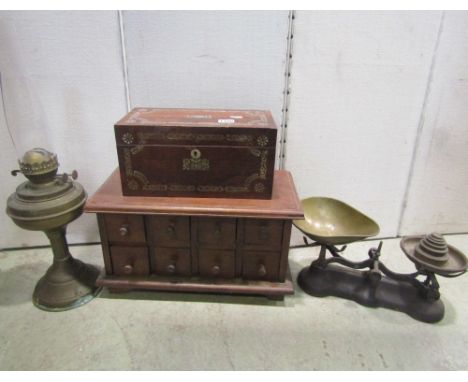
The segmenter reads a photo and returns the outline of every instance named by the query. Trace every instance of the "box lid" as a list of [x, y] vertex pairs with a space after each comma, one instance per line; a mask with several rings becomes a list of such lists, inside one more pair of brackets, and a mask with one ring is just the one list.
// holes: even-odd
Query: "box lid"
[[274, 149], [276, 147], [277, 129], [269, 111], [249, 110], [182, 109], [135, 108], [115, 125], [115, 136], [117, 146], [147, 145], [210, 146], [229, 146], [268, 148]]
[[160, 108], [135, 108], [114, 125], [115, 127], [136, 125], [141, 126], [185, 126], [189, 127], [193, 126], [204, 127], [231, 127], [254, 128], [265, 128], [276, 129], [276, 126], [269, 111], [261, 110], [232, 110], [210, 109], [194, 109]]

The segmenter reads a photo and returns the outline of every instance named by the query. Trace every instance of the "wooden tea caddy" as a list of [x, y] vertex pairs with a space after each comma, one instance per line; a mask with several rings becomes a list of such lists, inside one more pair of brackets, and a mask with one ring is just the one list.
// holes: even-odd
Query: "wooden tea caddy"
[[267, 199], [271, 199], [277, 134], [277, 128], [269, 111], [259, 110], [181, 109], [143, 108], [135, 108], [115, 124], [114, 128], [123, 194], [127, 196], [168, 196]]

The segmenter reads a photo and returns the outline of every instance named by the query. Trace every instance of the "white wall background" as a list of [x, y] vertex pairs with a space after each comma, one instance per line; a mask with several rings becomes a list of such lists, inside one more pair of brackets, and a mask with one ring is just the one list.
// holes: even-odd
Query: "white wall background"
[[[411, 166], [415, 139], [441, 20], [441, 12], [315, 12], [297, 14], [295, 26], [289, 127], [288, 132], [286, 166], [295, 176], [300, 195], [320, 195], [338, 198], [365, 212], [380, 224], [382, 236], [396, 236], [408, 177]], [[420, 228], [409, 227], [408, 232]]]
[[[340, 12], [297, 11], [293, 24], [290, 94], [284, 165], [293, 174], [300, 196], [324, 195], [340, 198], [371, 216], [381, 225], [381, 236], [394, 236], [439, 230], [443, 233], [468, 231], [468, 206], [464, 196], [468, 194], [468, 70], [468, 12]], [[58, 153], [62, 171], [79, 170], [79, 180], [92, 194], [117, 164], [112, 125], [132, 106], [250, 108], [270, 109], [279, 125], [282, 119], [283, 95], [288, 43], [288, 11], [238, 12], [92, 12], [0, 12], [0, 61], [5, 109], [0, 108], [0, 168], [3, 175], [0, 199], [4, 205], [8, 196], [22, 180], [8, 175], [16, 166], [16, 157], [33, 144], [47, 145]], [[4, 213], [0, 218], [0, 248], [46, 244], [45, 235], [19, 230]], [[94, 216], [84, 216], [69, 226], [69, 242], [99, 241]], [[5, 114], [15, 135], [17, 154], [6, 129]]]

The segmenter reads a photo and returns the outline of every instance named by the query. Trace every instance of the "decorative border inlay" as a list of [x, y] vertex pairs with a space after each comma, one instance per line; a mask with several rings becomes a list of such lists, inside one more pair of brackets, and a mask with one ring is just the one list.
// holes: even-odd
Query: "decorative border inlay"
[[266, 179], [267, 169], [267, 160], [268, 152], [267, 150], [263, 150], [261, 154], [260, 164], [260, 168], [259, 173], [261, 179]]
[[132, 144], [134, 141], [134, 137], [131, 133], [127, 132], [122, 135], [122, 141], [126, 144]]
[[258, 137], [257, 138], [257, 145], [263, 147], [267, 145], [269, 141], [268, 137], [266, 135], [262, 135]]
[[[247, 177], [244, 182], [244, 186], [231, 186], [201, 185], [191, 185], [171, 184], [167, 185], [163, 184], [151, 184], [145, 174], [140, 171], [134, 170], [131, 157], [144, 150], [144, 146], [140, 145], [130, 148], [123, 148], [124, 166], [128, 189], [135, 191], [140, 188], [146, 191], [159, 191], [192, 192], [196, 190], [201, 192], [232, 193], [245, 193], [249, 192], [251, 185], [256, 181], [262, 179], [266, 179], [267, 171], [268, 150], [249, 149], [252, 155], [260, 158], [260, 167], [258, 173], [254, 173]], [[185, 166], [189, 166], [191, 170], [195, 169], [199, 166], [201, 170], [209, 170], [209, 162], [201, 162], [205, 160], [198, 157], [194, 159], [192, 154], [192, 159], [183, 159], [183, 169], [186, 170]], [[260, 182], [256, 182], [253, 188], [255, 192], [260, 193], [265, 192], [265, 185]], [[190, 164], [186, 164], [185, 161], [190, 161]], [[195, 148], [192, 153], [196, 150]]]
[[259, 193], [263, 193], [265, 191], [265, 187], [264, 184], [260, 183], [256, 183], [254, 187], [255, 192]]
[[[254, 139], [253, 135], [241, 134], [201, 134], [178, 132], [137, 132], [138, 144], [146, 144], [149, 140], [168, 141], [186, 141], [198, 143], [207, 142], [231, 142], [244, 143], [249, 145], [253, 145]], [[268, 143], [268, 138], [263, 135], [257, 138], [257, 144], [262, 147]], [[266, 137], [266, 143], [264, 144], [259, 143], [260, 138], [262, 138], [260, 141], [263, 142]], [[122, 138], [128, 134], [131, 133], [125, 133]], [[124, 141], [124, 142], [129, 144], [128, 142]]]

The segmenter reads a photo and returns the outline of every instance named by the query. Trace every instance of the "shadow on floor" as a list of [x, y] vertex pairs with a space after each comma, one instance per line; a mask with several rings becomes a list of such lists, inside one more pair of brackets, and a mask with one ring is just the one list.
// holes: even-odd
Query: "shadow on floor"
[[113, 299], [161, 301], [193, 302], [206, 303], [236, 304], [249, 305], [269, 306], [274, 307], [292, 307], [298, 303], [298, 298], [304, 294], [297, 285], [296, 278], [298, 273], [305, 265], [290, 258], [289, 265], [294, 286], [295, 295], [286, 295], [283, 300], [272, 300], [264, 296], [246, 295], [199, 293], [150, 291], [146, 290], [133, 290], [121, 293], [117, 292], [111, 292], [106, 288], [103, 289], [98, 298]]
[[[339, 297], [332, 294], [321, 297], [309, 295], [300, 288], [297, 282], [297, 276], [302, 269], [309, 266], [311, 261], [315, 260], [317, 256], [312, 256], [312, 258], [305, 261], [303, 258], [300, 263], [291, 258], [289, 260], [290, 267], [294, 276], [293, 278], [294, 288], [296, 292], [296, 296], [313, 299], [338, 299], [344, 302], [346, 306], [356, 309], [362, 309], [367, 310], [370, 318], [381, 320], [385, 322], [395, 324], [396, 322], [394, 316], [390, 315], [380, 314], [379, 311], [384, 310], [389, 310], [394, 312], [399, 315], [405, 315], [412, 323], [426, 325], [449, 326], [455, 322], [457, 314], [456, 308], [447, 296], [445, 299], [442, 293], [441, 299], [444, 305], [445, 311], [444, 316], [439, 322], [433, 323], [426, 323], [415, 319], [404, 312], [401, 312], [396, 309], [391, 309], [380, 306], [374, 307], [361, 304], [351, 299], [347, 299], [343, 297]], [[403, 325], [407, 325], [406, 321], [402, 319], [401, 324]], [[298, 303], [299, 299], [296, 299], [296, 306]], [[440, 276], [439, 280], [443, 278]], [[361, 270], [363, 273], [365, 270]], [[443, 294], [443, 288], [441, 288]]]
[[295, 297], [293, 296], [286, 296], [284, 300], [281, 301], [271, 300], [263, 296], [250, 296], [240, 295], [218, 294], [212, 294], [208, 293], [204, 294], [198, 293], [176, 292], [166, 292], [135, 290], [123, 293], [112, 293], [105, 287], [98, 298], [115, 299], [138, 300], [171, 301], [184, 302], [214, 303], [231, 304], [254, 305], [280, 307], [290, 306], [289, 300]]
[[42, 261], [19, 265], [7, 270], [0, 270], [0, 306], [7, 306], [23, 304], [32, 300], [32, 295], [36, 284], [46, 271], [50, 264]]

